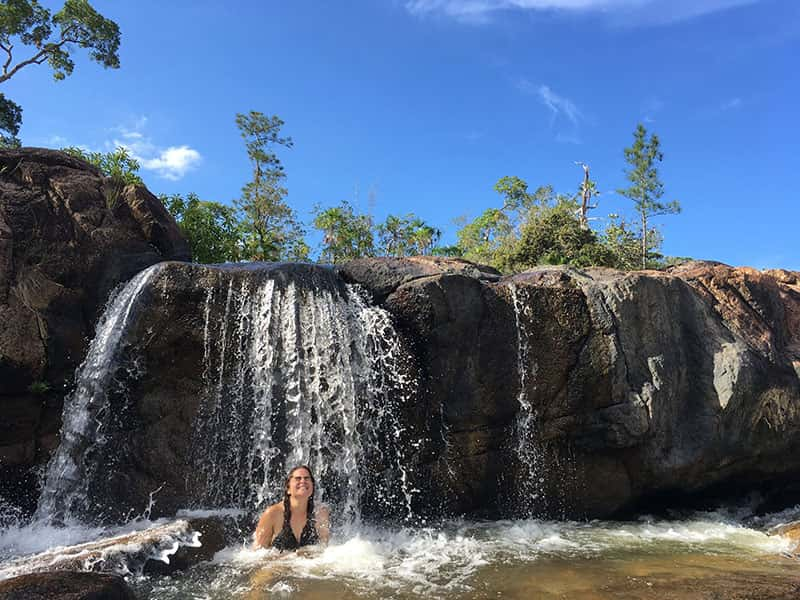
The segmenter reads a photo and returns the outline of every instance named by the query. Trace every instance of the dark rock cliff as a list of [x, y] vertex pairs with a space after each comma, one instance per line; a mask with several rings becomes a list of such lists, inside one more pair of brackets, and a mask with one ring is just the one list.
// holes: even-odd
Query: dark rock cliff
[[[431, 493], [447, 498], [453, 511], [499, 509], [526, 477], [537, 477], [532, 511], [558, 515], [608, 515], [654, 498], [668, 499], [725, 486], [732, 490], [791, 480], [800, 468], [796, 457], [800, 439], [800, 291], [797, 272], [764, 272], [710, 263], [691, 263], [668, 272], [626, 273], [603, 269], [544, 268], [497, 280], [476, 273], [461, 275], [445, 264], [438, 276], [432, 273], [442, 260], [416, 259], [404, 261], [376, 259], [344, 266], [342, 276], [374, 289], [414, 348], [421, 364], [428, 419], [438, 419], [447, 433], [447, 443], [432, 444], [424, 469], [433, 483]], [[536, 449], [525, 458], [513, 447], [520, 442], [515, 426], [521, 401], [531, 404], [530, 430]], [[399, 268], [404, 274], [403, 281], [383, 274]]]
[[147, 266], [166, 259], [189, 260], [189, 248], [174, 221], [157, 198], [142, 187], [117, 188], [90, 165], [57, 151], [28, 148], [0, 151], [0, 412], [3, 416], [0, 425], [0, 496], [16, 499], [18, 485], [30, 488], [32, 466], [45, 460], [57, 441], [63, 396], [94, 332], [94, 325], [111, 290]]

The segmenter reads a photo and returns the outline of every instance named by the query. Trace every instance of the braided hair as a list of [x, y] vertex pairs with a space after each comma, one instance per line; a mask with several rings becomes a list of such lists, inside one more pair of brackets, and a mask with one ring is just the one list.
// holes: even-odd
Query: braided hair
[[306, 469], [311, 478], [312, 486], [312, 495], [308, 498], [307, 515], [307, 519], [314, 521], [314, 494], [316, 491], [316, 483], [311, 469], [306, 465], [298, 465], [290, 470], [286, 478], [284, 486], [284, 497], [283, 501], [284, 509], [284, 526], [290, 525], [291, 511], [290, 495], [288, 491], [290, 482], [294, 472], [300, 469]]

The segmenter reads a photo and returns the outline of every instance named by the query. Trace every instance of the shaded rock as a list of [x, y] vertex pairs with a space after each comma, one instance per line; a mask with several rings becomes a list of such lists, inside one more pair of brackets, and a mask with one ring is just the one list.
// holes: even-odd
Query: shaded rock
[[[491, 283], [446, 273], [399, 284], [384, 301], [423, 364], [425, 418], [446, 435], [430, 434], [432, 442], [427, 455], [435, 458], [420, 468], [432, 482], [430, 497], [445, 497], [454, 511], [486, 510], [504, 504], [503, 491], [534, 475], [541, 479], [534, 512], [557, 515], [607, 515], [660, 496], [675, 498], [720, 486], [734, 490], [790, 479], [800, 471], [800, 462], [793, 460], [800, 442], [800, 378], [797, 371], [798, 297], [796, 276], [790, 272], [762, 273], [720, 265], [690, 263], [668, 272], [623, 273], [603, 268], [581, 272], [562, 267], [542, 268]], [[535, 466], [521, 464], [517, 420], [523, 401], [531, 405]], [[359, 282], [369, 287], [374, 280], [369, 277]]]
[[0, 582], [0, 596], [5, 600], [136, 600], [136, 596], [123, 578], [113, 575], [96, 573], [60, 571], [62, 572], [39, 573], [24, 575]]
[[[780, 487], [800, 476], [800, 379], [796, 366], [798, 295], [796, 275], [788, 272], [760, 273], [718, 265], [686, 264], [668, 273], [546, 267], [502, 279], [462, 262], [375, 258], [333, 270], [311, 265], [260, 264], [214, 268], [170, 262], [158, 267], [136, 301], [114, 376], [122, 391], [109, 399], [111, 418], [103, 435], [114, 442], [82, 459], [90, 506], [103, 506], [105, 515], [143, 510], [156, 489], [154, 515], [171, 514], [199, 499], [253, 501], [237, 493], [241, 482], [264, 474], [247, 447], [251, 413], [237, 414], [233, 406], [254, 407], [253, 371], [247, 360], [254, 340], [279, 354], [268, 342], [275, 329], [259, 329], [259, 337], [250, 335], [260, 318], [287, 329], [292, 365], [269, 363], [270, 426], [278, 445], [288, 431], [286, 381], [299, 380], [289, 371], [314, 354], [314, 342], [330, 338], [298, 336], [301, 327], [312, 336], [327, 308], [303, 303], [325, 292], [330, 300], [355, 302], [344, 281], [360, 282], [391, 314], [400, 337], [397, 351], [410, 353], [416, 377], [414, 392], [388, 404], [399, 421], [392, 437], [407, 440], [402, 474], [376, 457], [360, 466], [386, 479], [405, 477], [416, 492], [412, 502], [418, 514], [536, 515], [562, 517], [606, 516], [714, 490], [732, 492], [763, 486]], [[204, 436], [213, 439], [225, 460], [209, 464]], [[272, 281], [266, 304], [253, 313], [254, 292]], [[270, 447], [272, 472], [281, 468], [286, 448]], [[309, 371], [315, 389], [325, 389], [329, 382]], [[199, 417], [219, 409], [214, 422]], [[215, 468], [212, 478], [198, 466]], [[304, 322], [295, 308], [306, 306]], [[379, 435], [368, 440], [380, 447]]]
[[494, 281], [499, 279], [500, 273], [492, 267], [477, 264], [461, 259], [430, 256], [418, 256], [397, 258], [391, 257], [369, 258], [352, 260], [336, 268], [346, 281], [360, 283], [372, 292], [375, 301], [380, 303], [400, 285], [422, 278], [446, 274], [457, 274], [481, 280]]
[[94, 324], [111, 290], [147, 266], [166, 259], [189, 260], [189, 248], [174, 221], [158, 199], [142, 187], [129, 186], [122, 189], [110, 184], [94, 167], [61, 152], [32, 148], [0, 151], [0, 320], [5, 324], [0, 330], [0, 414], [4, 415], [0, 429], [0, 494], [20, 502], [35, 502], [30, 490], [8, 490], [20, 481], [10, 470], [25, 474], [30, 467], [47, 459], [60, 425], [61, 402], [75, 370], [85, 354]]

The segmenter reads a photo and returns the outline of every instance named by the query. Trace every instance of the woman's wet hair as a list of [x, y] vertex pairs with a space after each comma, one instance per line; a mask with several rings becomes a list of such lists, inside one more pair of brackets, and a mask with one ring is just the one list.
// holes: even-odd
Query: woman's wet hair
[[289, 525], [291, 516], [291, 507], [289, 489], [289, 485], [294, 472], [300, 469], [306, 469], [311, 479], [312, 487], [312, 493], [308, 500], [307, 515], [307, 519], [314, 520], [314, 495], [316, 491], [316, 485], [313, 473], [309, 466], [305, 465], [298, 465], [291, 469], [288, 474], [284, 483], [284, 498], [283, 502], [284, 506], [284, 523]]

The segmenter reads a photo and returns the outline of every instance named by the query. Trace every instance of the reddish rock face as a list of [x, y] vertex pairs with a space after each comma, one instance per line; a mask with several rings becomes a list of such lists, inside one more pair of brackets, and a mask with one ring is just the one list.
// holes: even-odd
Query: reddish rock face
[[14, 487], [27, 477], [30, 466], [45, 459], [56, 442], [63, 394], [86, 351], [97, 318], [111, 289], [151, 264], [168, 259], [189, 260], [189, 249], [176, 224], [158, 199], [145, 189], [131, 186], [116, 191], [92, 166], [57, 151], [30, 148], [0, 151], [0, 345], [0, 411], [3, 415], [0, 437], [1, 496], [19, 496]]

